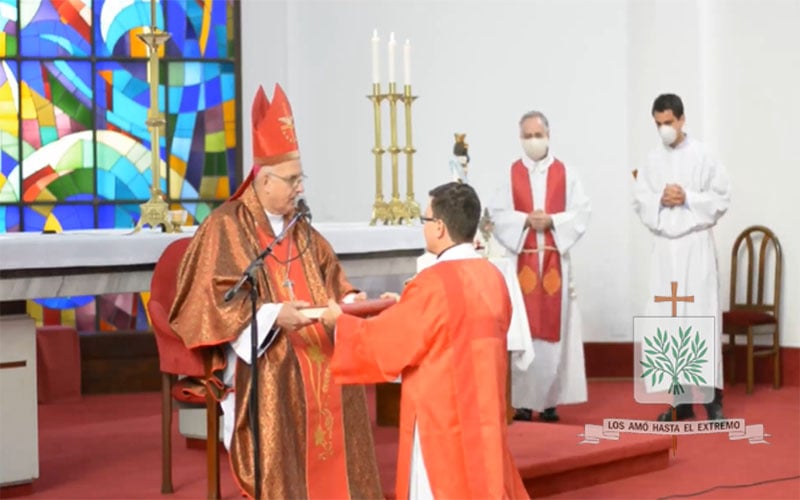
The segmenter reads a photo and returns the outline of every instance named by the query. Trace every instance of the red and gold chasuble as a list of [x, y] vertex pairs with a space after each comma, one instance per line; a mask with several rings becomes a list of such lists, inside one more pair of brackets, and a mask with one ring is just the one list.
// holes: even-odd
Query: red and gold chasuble
[[[344, 441], [344, 431], [341, 387], [332, 382], [330, 367], [330, 360], [333, 354], [333, 344], [319, 322], [293, 332], [286, 332], [299, 362], [303, 380], [306, 414], [306, 482], [308, 498], [350, 497]], [[303, 259], [298, 257], [296, 241], [291, 235], [273, 248], [273, 257], [268, 256], [265, 261], [273, 301], [277, 303], [293, 300], [302, 300], [313, 304], [319, 302], [314, 300], [305, 274]], [[275, 239], [259, 229], [258, 235], [261, 248], [265, 248]], [[290, 297], [290, 292], [286, 285], [287, 280], [291, 281], [295, 297]], [[289, 257], [295, 258], [287, 265]]]
[[[537, 231], [529, 230], [518, 259], [518, 277], [525, 304], [532, 337], [552, 342], [560, 341], [562, 296], [562, 284], [561, 259], [551, 230], [547, 229], [544, 235], [545, 248], [538, 248]], [[549, 215], [566, 211], [566, 178], [564, 164], [555, 158], [547, 172], [546, 197], [543, 210]], [[514, 210], [529, 213], [535, 208], [528, 168], [519, 159], [511, 168], [512, 193]], [[543, 252], [542, 269], [539, 268], [539, 252]], [[543, 204], [539, 200], [537, 209]]]

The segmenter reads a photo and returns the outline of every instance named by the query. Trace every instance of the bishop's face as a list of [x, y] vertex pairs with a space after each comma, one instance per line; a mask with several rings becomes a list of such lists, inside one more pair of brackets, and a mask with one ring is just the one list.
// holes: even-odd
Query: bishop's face
[[304, 192], [304, 176], [300, 159], [283, 162], [271, 167], [265, 166], [260, 170], [255, 183], [259, 199], [266, 210], [272, 214], [279, 215], [285, 215], [294, 210], [295, 199]]

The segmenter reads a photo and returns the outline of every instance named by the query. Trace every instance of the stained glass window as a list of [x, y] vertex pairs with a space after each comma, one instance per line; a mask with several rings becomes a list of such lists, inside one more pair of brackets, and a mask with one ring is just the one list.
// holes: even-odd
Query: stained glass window
[[[148, 48], [137, 36], [149, 32], [153, 6], [149, 0], [0, 0], [0, 232], [134, 227], [139, 219], [139, 205], [149, 198], [152, 179], [150, 133], [145, 123], [151, 102], [148, 78]], [[171, 36], [160, 52], [159, 105], [168, 122], [158, 146], [162, 163], [160, 185], [171, 208], [188, 210], [188, 224], [200, 222], [235, 188], [240, 161], [237, 151], [238, 47], [238, 10], [235, 0], [155, 0], [155, 24]], [[143, 296], [128, 295], [53, 299], [29, 303], [29, 312], [42, 322], [65, 322], [86, 330], [146, 327]]]

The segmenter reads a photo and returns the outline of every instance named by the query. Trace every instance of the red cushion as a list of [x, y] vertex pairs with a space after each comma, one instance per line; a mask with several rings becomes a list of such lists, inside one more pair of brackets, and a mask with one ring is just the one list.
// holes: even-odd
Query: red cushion
[[187, 377], [179, 380], [174, 384], [171, 391], [173, 398], [184, 403], [197, 404], [206, 404], [206, 389], [201, 380], [193, 377]]
[[744, 327], [771, 324], [776, 324], [776, 318], [772, 315], [764, 312], [740, 310], [735, 310], [733, 311], [727, 311], [723, 313], [723, 330], [726, 325]]
[[203, 359], [201, 351], [188, 349], [180, 338], [174, 332], [170, 326], [165, 308], [155, 299], [151, 297], [148, 307], [159, 355], [160, 371], [167, 373], [200, 377], [204, 376], [205, 372]]

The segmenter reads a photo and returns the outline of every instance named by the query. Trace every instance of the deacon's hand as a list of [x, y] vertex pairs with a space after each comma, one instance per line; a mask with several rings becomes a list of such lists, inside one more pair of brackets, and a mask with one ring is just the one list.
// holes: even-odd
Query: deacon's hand
[[331, 331], [335, 330], [335, 325], [338, 318], [342, 313], [342, 310], [338, 303], [332, 299], [329, 299], [328, 308], [321, 314], [320, 320], [326, 330]]
[[286, 331], [295, 331], [303, 327], [311, 324], [312, 320], [303, 315], [298, 309], [310, 306], [309, 302], [299, 301], [293, 301], [291, 302], [284, 302], [280, 310], [276, 321], [277, 325]]
[[679, 184], [674, 184], [674, 192], [673, 201], [675, 204], [675, 206], [680, 206], [684, 204], [686, 199], [686, 194], [683, 188]]
[[380, 295], [381, 300], [382, 299], [394, 299], [398, 303], [400, 299], [400, 295], [394, 292], [385, 292]]
[[685, 202], [685, 192], [681, 186], [677, 184], [668, 184], [663, 191], [661, 199], [661, 204], [666, 207], [671, 207], [683, 205]]
[[367, 300], [367, 293], [362, 291], [354, 295], [353, 300], [353, 302], [358, 302]]

